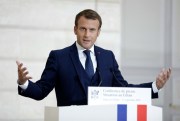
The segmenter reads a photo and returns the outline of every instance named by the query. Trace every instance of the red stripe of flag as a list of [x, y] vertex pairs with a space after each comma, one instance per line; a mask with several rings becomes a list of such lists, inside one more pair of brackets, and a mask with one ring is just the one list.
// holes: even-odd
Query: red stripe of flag
[[137, 121], [147, 121], [147, 105], [137, 105]]

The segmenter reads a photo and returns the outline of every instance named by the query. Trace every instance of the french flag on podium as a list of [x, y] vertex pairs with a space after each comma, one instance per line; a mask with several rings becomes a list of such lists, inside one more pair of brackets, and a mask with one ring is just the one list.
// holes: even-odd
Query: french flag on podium
[[147, 105], [132, 105], [121, 104], [117, 105], [117, 121], [147, 121]]
[[152, 106], [151, 101], [151, 89], [149, 88], [129, 88], [107, 87], [88, 87], [88, 105], [104, 105], [108, 110], [108, 105], [115, 105], [114, 108], [115, 109], [110, 111], [116, 111], [116, 113], [112, 113], [117, 115], [111, 115], [113, 116], [111, 117], [116, 119], [110, 121], [162, 121], [162, 108], [154, 106]]

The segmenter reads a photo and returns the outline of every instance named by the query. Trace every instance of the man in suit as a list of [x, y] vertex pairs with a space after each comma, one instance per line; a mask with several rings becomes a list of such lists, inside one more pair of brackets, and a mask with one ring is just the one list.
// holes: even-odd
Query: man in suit
[[17, 61], [18, 69], [18, 91], [20, 95], [32, 98], [38, 100], [45, 98], [53, 89], [55, 87], [56, 96], [57, 100], [57, 106], [82, 105], [87, 105], [87, 92], [88, 86], [116, 87], [135, 87], [152, 88], [152, 98], [158, 98], [158, 90], [161, 89], [169, 78], [170, 77], [171, 69], [165, 69], [160, 72], [154, 82], [139, 84], [138, 85], [128, 84], [128, 82], [124, 80], [123, 76], [122, 76], [112, 51], [103, 49], [95, 45], [94, 44], [96, 40], [100, 33], [102, 22], [101, 18], [98, 13], [90, 9], [86, 9], [77, 14], [75, 20], [74, 32], [77, 38], [76, 42], [70, 46], [60, 50], [55, 50], [50, 52], [45, 68], [42, 74], [41, 79], [34, 83], [29, 79], [32, 79], [28, 74], [27, 68], [22, 65], [24, 64]]

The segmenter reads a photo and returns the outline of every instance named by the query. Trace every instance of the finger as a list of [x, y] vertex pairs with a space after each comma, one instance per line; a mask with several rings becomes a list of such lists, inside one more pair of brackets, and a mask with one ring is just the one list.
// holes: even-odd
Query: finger
[[17, 66], [19, 67], [21, 63], [22, 62], [16, 61]]
[[22, 68], [24, 69], [20, 69], [19, 68], [18, 73], [22, 75], [26, 70], [26, 68]]
[[167, 77], [169, 80], [171, 73], [171, 68], [169, 68], [167, 72]]
[[26, 78], [29, 73], [30, 72], [26, 71], [22, 73], [22, 77], [23, 79]]
[[172, 71], [170, 67], [168, 70], [169, 75], [170, 73], [171, 75], [171, 71]]
[[164, 75], [164, 73], [162, 72], [158, 75], [161, 77], [165, 76]]
[[157, 80], [161, 83], [164, 84], [166, 83], [167, 79], [163, 73], [160, 73], [158, 76]]
[[30, 73], [27, 71], [25, 72], [20, 75], [19, 80], [23, 81], [22, 82], [26, 81], [30, 79], [32, 79], [32, 77], [30, 76], [26, 76]]
[[161, 80], [157, 77], [156, 84], [157, 88], [160, 89], [163, 87], [163, 84]]
[[16, 61], [16, 64], [19, 66], [21, 63], [18, 61]]
[[30, 73], [27, 71], [23, 73], [23, 77], [24, 77], [28, 74]]
[[23, 78], [23, 74], [25, 71], [26, 70], [18, 69], [18, 74], [19, 78]]
[[165, 85], [166, 81], [158, 79], [156, 82], [157, 88], [160, 89]]
[[169, 76], [169, 69], [165, 69], [164, 71], [163, 69], [163, 73], [162, 77], [164, 80], [168, 80]]
[[170, 73], [169, 69], [167, 69], [166, 74], [167, 79], [169, 79], [171, 72]]
[[23, 74], [24, 80], [28, 80], [33, 78], [30, 76], [26, 76], [30, 73], [27, 71], [24, 73]]
[[162, 72], [157, 76], [162, 80], [164, 80], [165, 79], [164, 72]]
[[164, 75], [167, 81], [169, 78], [171, 73], [171, 69], [170, 68], [168, 69], [164, 72]]
[[30, 76], [28, 76], [24, 79], [27, 80], [32, 79], [32, 77]]
[[23, 72], [24, 74], [27, 69], [28, 68], [24, 67], [19, 69], [18, 70], [19, 77], [23, 78], [24, 77], [23, 74]]
[[23, 77], [26, 78], [31, 76], [26, 76], [30, 73], [27, 71], [23, 73]]
[[18, 66], [18, 71], [20, 71], [23, 66], [23, 63], [20, 63]]
[[24, 67], [21, 69], [21, 72], [25, 72], [27, 69], [28, 68]]
[[23, 73], [23, 76], [26, 77], [27, 77], [27, 76], [29, 73], [29, 71], [27, 71]]
[[163, 73], [163, 76], [164, 80], [167, 80], [168, 76], [168, 71], [166, 69]]
[[163, 82], [164, 84], [164, 80], [160, 75], [157, 79], [158, 82], [162, 84]]

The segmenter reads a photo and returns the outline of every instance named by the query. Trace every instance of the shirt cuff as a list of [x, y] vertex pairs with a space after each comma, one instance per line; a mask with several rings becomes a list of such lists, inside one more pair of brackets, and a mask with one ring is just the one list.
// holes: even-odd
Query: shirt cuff
[[156, 85], [156, 81], [155, 80], [152, 84], [152, 88], [154, 93], [158, 93], [159, 91]]
[[26, 90], [29, 84], [29, 83], [28, 79], [23, 85], [20, 85], [18, 86], [24, 90]]

